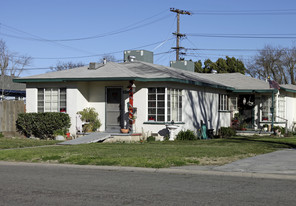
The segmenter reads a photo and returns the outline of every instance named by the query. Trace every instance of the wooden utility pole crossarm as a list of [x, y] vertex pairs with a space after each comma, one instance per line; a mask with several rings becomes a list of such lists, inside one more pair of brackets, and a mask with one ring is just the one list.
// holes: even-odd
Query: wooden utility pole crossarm
[[171, 48], [176, 50], [176, 61], [180, 60], [179, 59], [180, 49], [183, 49], [183, 47], [180, 47], [180, 39], [181, 37], [185, 37], [186, 36], [185, 34], [181, 34], [180, 31], [180, 14], [192, 15], [191, 14], [189, 11], [181, 10], [173, 8], [170, 8], [170, 11], [173, 12], [177, 13], [177, 31], [176, 33], [172, 33], [176, 36], [176, 47], [173, 47]]

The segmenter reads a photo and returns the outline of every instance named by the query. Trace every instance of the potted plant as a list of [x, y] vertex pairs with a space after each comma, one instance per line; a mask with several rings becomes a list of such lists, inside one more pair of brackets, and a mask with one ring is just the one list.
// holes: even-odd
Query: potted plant
[[122, 132], [120, 133], [128, 133], [129, 131], [129, 129], [123, 128], [119, 130]]
[[246, 130], [247, 124], [248, 123], [243, 122], [242, 124], [241, 122], [240, 128], [242, 131], [246, 131], [247, 129]]
[[268, 129], [268, 125], [266, 124], [263, 125], [263, 129], [266, 133]]
[[101, 125], [101, 123], [99, 119], [98, 118], [98, 114], [95, 110], [94, 108], [86, 108], [82, 110], [77, 113], [81, 115], [81, 120], [86, 122], [83, 126], [83, 131], [84, 133], [89, 132], [94, 132], [98, 130]]

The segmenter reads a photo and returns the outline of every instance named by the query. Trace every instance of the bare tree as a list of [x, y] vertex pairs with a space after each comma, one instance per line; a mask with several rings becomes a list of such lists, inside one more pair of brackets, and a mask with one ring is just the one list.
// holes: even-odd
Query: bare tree
[[296, 60], [296, 48], [295, 46], [290, 49], [286, 49], [284, 50], [283, 59], [283, 64], [286, 69], [287, 76], [288, 74], [290, 78], [290, 83], [294, 85], [296, 84], [295, 78]]
[[250, 76], [261, 79], [265, 79], [269, 77], [270, 77], [277, 82], [286, 84], [292, 82], [292, 80], [289, 74], [287, 66], [289, 61], [285, 64], [285, 59], [289, 59], [290, 55], [290, 53], [286, 52], [290, 50], [289, 49], [278, 47], [273, 47], [268, 45], [263, 48], [263, 49], [258, 51], [258, 54], [254, 57], [252, 61], [247, 64], [247, 72]]
[[2, 92], [1, 95], [3, 100], [4, 94], [4, 76], [8, 75], [9, 76], [19, 76], [24, 69], [25, 66], [29, 65], [31, 61], [31, 57], [25, 56], [20, 56], [16, 53], [13, 53], [8, 50], [8, 48], [3, 40], [0, 40], [0, 68], [1, 74], [0, 72], [1, 78], [1, 88]]
[[85, 65], [82, 62], [74, 63], [70, 61], [68, 62], [59, 62], [61, 61], [57, 62], [56, 66], [52, 66], [49, 68], [53, 71], [59, 71], [71, 69], [78, 67], [81, 67]]

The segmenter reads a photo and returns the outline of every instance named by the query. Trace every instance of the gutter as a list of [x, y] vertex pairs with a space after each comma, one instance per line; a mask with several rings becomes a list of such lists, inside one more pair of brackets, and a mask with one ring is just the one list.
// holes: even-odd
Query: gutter
[[173, 78], [150, 78], [130, 77], [113, 77], [111, 78], [53, 78], [29, 79], [21, 78], [23, 79], [13, 79], [13, 82], [20, 83], [34, 83], [39, 82], [37, 83], [44, 82], [62, 82], [87, 81], [129, 81], [150, 82], [164, 81], [171, 82], [175, 82], [188, 84], [200, 86], [206, 86], [214, 88], [217, 88], [234, 91], [234, 88], [221, 85], [217, 85], [213, 84], [200, 82], [192, 80], [188, 80]]

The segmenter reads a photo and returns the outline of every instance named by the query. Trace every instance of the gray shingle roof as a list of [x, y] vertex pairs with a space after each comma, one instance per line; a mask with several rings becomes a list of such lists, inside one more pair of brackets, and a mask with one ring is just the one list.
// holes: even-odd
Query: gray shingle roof
[[[13, 77], [9, 76], [4, 76], [4, 90], [8, 90], [21, 91], [25, 91], [26, 89], [26, 85], [21, 83], [14, 83], [13, 81]], [[2, 89], [2, 78], [0, 74], [0, 89]]]
[[91, 70], [86, 66], [63, 71], [53, 72], [32, 76], [21, 78], [16, 80], [17, 82], [46, 81], [56, 81], [60, 80], [65, 81], [100, 80], [114, 80], [118, 77], [118, 80], [125, 79], [147, 81], [175, 81], [219, 87], [234, 90], [273, 90], [269, 88], [269, 83], [262, 80], [257, 79], [238, 73], [229, 73], [211, 74], [197, 73], [164, 66], [138, 61], [133, 62], [118, 63], [110, 62], [94, 70]]
[[284, 89], [292, 90], [296, 91], [296, 85], [288, 84], [281, 84], [280, 87]]

